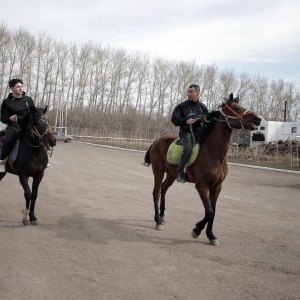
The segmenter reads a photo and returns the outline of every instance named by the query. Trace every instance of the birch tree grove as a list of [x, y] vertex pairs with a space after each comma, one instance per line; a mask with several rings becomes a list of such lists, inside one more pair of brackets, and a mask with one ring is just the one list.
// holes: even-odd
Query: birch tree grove
[[177, 132], [176, 128], [171, 124], [170, 119], [174, 107], [186, 98], [187, 89], [190, 84], [199, 84], [201, 88], [201, 99], [211, 111], [217, 109], [220, 102], [232, 92], [239, 95], [243, 104], [256, 112], [267, 120], [283, 121], [286, 104], [287, 121], [294, 121], [300, 118], [300, 94], [295, 83], [282, 80], [271, 81], [258, 75], [252, 78], [246, 71], [239, 75], [232, 70], [220, 70], [214, 65], [198, 65], [195, 60], [187, 61], [171, 61], [165, 58], [156, 57], [152, 58], [146, 53], [130, 53], [123, 49], [117, 49], [91, 43], [71, 44], [55, 40], [46, 34], [35, 36], [21, 28], [12, 32], [3, 23], [0, 27], [0, 95], [3, 100], [9, 92], [8, 81], [12, 78], [21, 78], [24, 82], [25, 90], [35, 101], [38, 106], [49, 105], [48, 119], [53, 126], [68, 126], [69, 133], [76, 134], [84, 133], [125, 137], [156, 138], [159, 134]]

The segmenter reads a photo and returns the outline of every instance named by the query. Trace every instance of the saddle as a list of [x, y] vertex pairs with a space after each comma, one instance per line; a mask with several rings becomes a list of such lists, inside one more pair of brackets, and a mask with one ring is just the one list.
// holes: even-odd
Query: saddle
[[[167, 162], [170, 164], [175, 165], [179, 165], [181, 157], [183, 151], [183, 147], [179, 138], [177, 139], [171, 143], [168, 149], [167, 156]], [[193, 147], [191, 155], [186, 166], [188, 167], [192, 165], [196, 160], [198, 156], [200, 147], [198, 143], [196, 143]]]

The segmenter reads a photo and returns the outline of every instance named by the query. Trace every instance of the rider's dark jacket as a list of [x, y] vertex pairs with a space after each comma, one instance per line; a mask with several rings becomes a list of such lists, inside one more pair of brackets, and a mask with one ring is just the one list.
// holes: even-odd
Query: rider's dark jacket
[[31, 97], [27, 96], [26, 95], [24, 91], [23, 94], [21, 98], [14, 98], [10, 92], [9, 96], [5, 99], [3, 101], [1, 107], [1, 122], [8, 125], [9, 126], [14, 124], [10, 121], [10, 116], [15, 115], [19, 116], [18, 121], [18, 122], [30, 112], [30, 107], [35, 105]]
[[[185, 132], [191, 132], [190, 130], [190, 126], [186, 124], [187, 120], [191, 117], [189, 117], [190, 114], [190, 116], [194, 114], [193, 118], [196, 118], [200, 116], [204, 113], [207, 113], [208, 111], [207, 107], [198, 99], [197, 103], [191, 100], [187, 100], [182, 102], [178, 105], [175, 108], [172, 114], [171, 121], [175, 126], [180, 126], [180, 132], [184, 133]], [[200, 131], [202, 127], [201, 122], [196, 122], [192, 125], [192, 129], [195, 133]]]

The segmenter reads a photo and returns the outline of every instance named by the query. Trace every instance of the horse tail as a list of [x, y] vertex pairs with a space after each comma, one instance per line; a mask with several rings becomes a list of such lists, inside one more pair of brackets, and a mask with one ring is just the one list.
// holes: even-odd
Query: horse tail
[[154, 143], [152, 143], [152, 144], [146, 152], [144, 159], [144, 164], [145, 166], [149, 166], [151, 164], [150, 151]]

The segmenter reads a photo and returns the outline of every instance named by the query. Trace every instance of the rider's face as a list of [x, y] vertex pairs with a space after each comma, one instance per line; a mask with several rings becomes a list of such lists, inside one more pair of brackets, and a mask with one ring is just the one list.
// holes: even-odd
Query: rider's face
[[23, 90], [23, 85], [21, 83], [17, 83], [14, 87], [11, 88], [12, 93], [14, 97], [18, 98], [22, 96]]
[[194, 88], [189, 88], [188, 91], [188, 100], [190, 100], [196, 102], [198, 100], [199, 96], [199, 92], [193, 87]]

